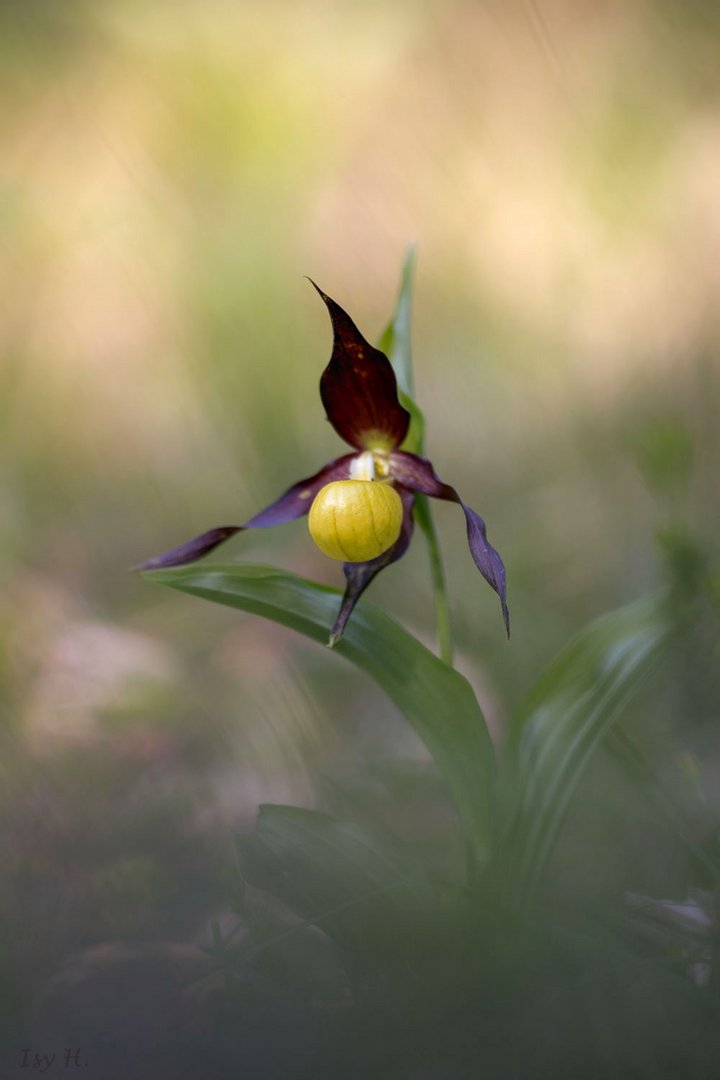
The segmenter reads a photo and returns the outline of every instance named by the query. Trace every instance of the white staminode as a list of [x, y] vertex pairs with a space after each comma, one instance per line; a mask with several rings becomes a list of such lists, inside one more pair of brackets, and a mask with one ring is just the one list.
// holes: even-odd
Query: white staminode
[[375, 480], [375, 466], [374, 453], [371, 451], [365, 451], [358, 455], [350, 464], [350, 479], [354, 480], [371, 481]]

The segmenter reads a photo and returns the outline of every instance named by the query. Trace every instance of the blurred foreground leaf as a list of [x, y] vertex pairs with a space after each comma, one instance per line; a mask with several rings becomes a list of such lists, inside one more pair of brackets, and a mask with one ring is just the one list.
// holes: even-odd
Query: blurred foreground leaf
[[[368, 673], [395, 703], [427, 747], [445, 781], [458, 810], [473, 859], [482, 859], [487, 853], [490, 842], [494, 781], [494, 752], [484, 718], [469, 683], [379, 609], [361, 601], [341, 640], [332, 650]], [[272, 567], [240, 564], [206, 567], [195, 565], [145, 572], [146, 578], [176, 589], [268, 618], [291, 628], [324, 645], [341, 599], [340, 592]]]
[[317, 926], [344, 949], [358, 953], [377, 943], [385, 950], [399, 932], [413, 932], [412, 927], [431, 910], [434, 899], [433, 891], [424, 876], [385, 840], [370, 831], [353, 824], [337, 820], [325, 814], [289, 806], [265, 805], [260, 808], [255, 831], [237, 839], [241, 873], [248, 882], [280, 900], [294, 913], [310, 924]]
[[503, 788], [506, 827], [500, 851], [502, 887], [509, 902], [520, 909], [530, 906], [553, 848], [574, 791], [595, 749], [619, 718], [626, 704], [658, 664], [671, 631], [664, 595], [641, 600], [600, 618], [581, 633], [560, 655], [541, 678], [516, 717], [508, 746]]

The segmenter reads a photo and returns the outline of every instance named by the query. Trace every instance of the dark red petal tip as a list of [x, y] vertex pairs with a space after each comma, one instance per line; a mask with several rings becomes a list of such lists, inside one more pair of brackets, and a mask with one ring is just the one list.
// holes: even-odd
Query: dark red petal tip
[[349, 618], [359, 598], [378, 573], [392, 563], [400, 559], [406, 552], [412, 539], [414, 524], [412, 509], [414, 501], [413, 493], [401, 487], [397, 488], [403, 503], [403, 521], [399, 538], [389, 550], [372, 560], [361, 563], [344, 563], [343, 568], [347, 583], [341, 606], [331, 632], [328, 644], [332, 648], [341, 638]]
[[487, 539], [485, 522], [477, 513], [464, 503], [454, 488], [441, 482], [429, 461], [407, 452], [398, 451], [392, 454], [390, 461], [390, 473], [398, 482], [419, 493], [459, 504], [465, 513], [468, 543], [473, 560], [482, 575], [499, 596], [504, 623], [508, 637], [510, 633], [509, 614], [506, 598], [506, 571], [501, 557]]
[[328, 308], [333, 330], [333, 351], [330, 361], [321, 378], [320, 386], [321, 398], [329, 420], [341, 438], [358, 449], [384, 448], [389, 450], [399, 446], [406, 436], [411, 417], [399, 402], [395, 374], [388, 358], [368, 343], [344, 310], [311, 281]]

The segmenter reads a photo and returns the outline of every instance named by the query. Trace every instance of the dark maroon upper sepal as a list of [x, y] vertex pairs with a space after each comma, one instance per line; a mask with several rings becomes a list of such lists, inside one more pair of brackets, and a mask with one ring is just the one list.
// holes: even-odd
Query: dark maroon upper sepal
[[469, 548], [475, 564], [485, 579], [499, 595], [506, 632], [510, 635], [509, 614], [506, 598], [506, 572], [501, 557], [487, 539], [485, 522], [478, 514], [464, 503], [454, 488], [442, 482], [437, 476], [430, 462], [413, 454], [396, 450], [390, 457], [390, 474], [401, 484], [415, 491], [440, 499], [457, 503], [462, 507], [465, 515]]
[[403, 503], [403, 519], [400, 535], [394, 545], [381, 555], [372, 560], [360, 563], [344, 563], [343, 568], [347, 583], [346, 588], [337, 617], [331, 632], [329, 642], [330, 647], [334, 646], [341, 638], [349, 618], [359, 598], [378, 573], [387, 566], [401, 558], [407, 550], [412, 539], [414, 524], [412, 509], [414, 500], [413, 493], [401, 487], [397, 488]]
[[399, 403], [395, 374], [388, 358], [366, 341], [351, 319], [341, 307], [311, 282], [327, 306], [333, 327], [333, 351], [330, 361], [321, 378], [320, 387], [321, 397], [329, 420], [341, 438], [358, 449], [381, 448], [390, 450], [401, 444], [408, 430], [410, 415]]
[[184, 565], [200, 559], [233, 535], [246, 529], [270, 527], [301, 517], [308, 512], [316, 494], [330, 481], [349, 478], [350, 464], [356, 454], [347, 454], [330, 462], [314, 475], [295, 484], [278, 499], [241, 526], [227, 526], [213, 529], [161, 555], [154, 557], [138, 566], [139, 571]]

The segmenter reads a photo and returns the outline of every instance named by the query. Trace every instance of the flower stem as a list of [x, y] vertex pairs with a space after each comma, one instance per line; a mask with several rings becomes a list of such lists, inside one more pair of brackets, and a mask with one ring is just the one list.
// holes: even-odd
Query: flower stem
[[428, 499], [426, 495], [417, 495], [415, 505], [416, 519], [426, 538], [430, 562], [431, 576], [436, 614], [437, 637], [441, 659], [451, 667], [453, 663], [453, 655], [454, 651], [444, 568], [437, 534]]
[[[412, 292], [415, 261], [415, 247], [411, 244], [407, 251], [403, 267], [400, 290], [394, 313], [379, 342], [379, 348], [389, 356], [397, 376], [400, 402], [410, 413], [410, 426], [401, 448], [422, 456], [424, 437], [424, 416], [414, 400], [414, 386], [410, 329]], [[415, 520], [422, 530], [427, 541], [436, 614], [437, 635], [440, 657], [449, 666], [453, 666], [453, 644], [445, 578], [439, 542], [427, 496], [418, 493], [415, 500]]]

